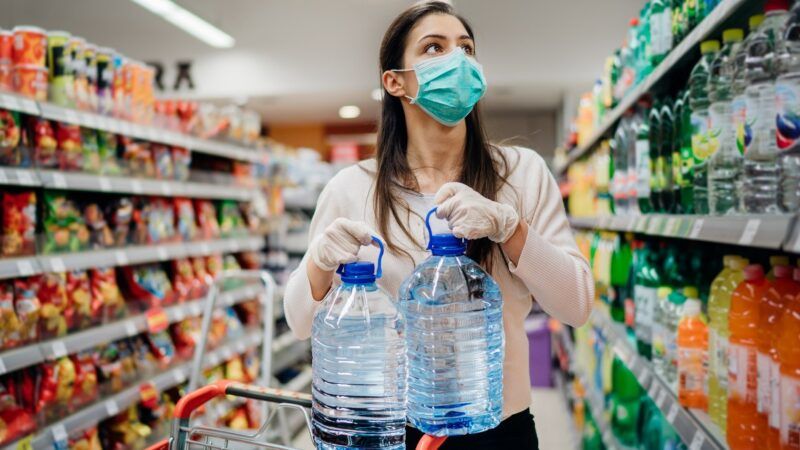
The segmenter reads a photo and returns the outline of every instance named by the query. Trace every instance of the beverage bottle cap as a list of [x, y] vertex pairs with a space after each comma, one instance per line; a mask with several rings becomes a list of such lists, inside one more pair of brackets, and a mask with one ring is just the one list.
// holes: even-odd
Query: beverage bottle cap
[[662, 299], [668, 297], [672, 291], [672, 289], [668, 287], [662, 287], [664, 286], [657, 288], [657, 294], [658, 298]]
[[747, 258], [737, 257], [731, 263], [731, 268], [735, 270], [742, 270], [749, 264], [749, 260]]
[[723, 266], [726, 267], [730, 268], [732, 265], [734, 261], [739, 256], [735, 255], [724, 255], [723, 258]]
[[724, 30], [723, 35], [723, 43], [740, 42], [743, 40], [744, 33], [741, 28], [735, 28]]
[[715, 40], [709, 40], [701, 42], [701, 52], [703, 55], [719, 51], [720, 47], [719, 41]]
[[752, 32], [757, 28], [758, 28], [763, 21], [764, 19], [764, 15], [762, 14], [756, 14], [758, 15], [754, 15], [749, 18], [748, 23], [749, 31]]
[[678, 291], [673, 291], [668, 295], [668, 300], [672, 303], [676, 305], [681, 305], [685, 303], [687, 299], [687, 298], [682, 292]]
[[640, 25], [639, 24], [639, 20], [636, 16], [629, 21], [629, 25], [632, 27]]
[[688, 298], [683, 307], [683, 316], [686, 317], [699, 316], [701, 313], [701, 303], [698, 299], [694, 298]]
[[772, 11], [787, 11], [789, 7], [789, 3], [788, 0], [768, 0], [764, 8], [765, 12], [768, 13]]
[[746, 281], [754, 281], [760, 279], [764, 277], [764, 272], [763, 267], [759, 264], [752, 264], [745, 267], [744, 272], [744, 277]]
[[693, 286], [685, 286], [683, 290], [683, 295], [688, 298], [697, 298], [699, 297], [699, 293], [697, 288]]
[[778, 265], [773, 267], [775, 278], [791, 278], [792, 274], [792, 268], [787, 265]]
[[774, 256], [770, 256], [769, 260], [770, 266], [774, 268], [774, 267], [783, 265], [786, 266], [790, 265], [790, 260], [788, 256], [782, 255], [772, 255]]
[[352, 263], [344, 264], [339, 271], [342, 281], [346, 283], [359, 284], [369, 284], [374, 283], [376, 279], [375, 272], [375, 267], [373, 263], [369, 262], [358, 261]]

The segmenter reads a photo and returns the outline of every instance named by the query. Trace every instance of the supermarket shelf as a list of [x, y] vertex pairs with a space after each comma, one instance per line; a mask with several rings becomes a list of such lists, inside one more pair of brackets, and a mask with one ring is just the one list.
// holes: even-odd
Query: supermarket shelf
[[633, 345], [629, 340], [623, 326], [611, 321], [606, 311], [595, 310], [592, 317], [594, 325], [601, 329], [618, 357], [634, 374], [642, 387], [653, 400], [656, 405], [663, 413], [666, 419], [670, 423], [689, 449], [696, 450], [722, 450], [728, 448], [723, 437], [717, 428], [704, 413], [682, 407], [678, 402], [678, 398], [665, 381], [655, 373], [651, 362], [639, 356]]
[[284, 239], [284, 246], [286, 251], [291, 254], [297, 255], [301, 255], [305, 254], [308, 248], [308, 228], [304, 228], [300, 231], [292, 231], [287, 234]]
[[623, 448], [617, 441], [611, 430], [611, 426], [607, 419], [607, 415], [603, 406], [603, 399], [601, 394], [590, 383], [590, 379], [584, 374], [582, 370], [576, 368], [573, 371], [580, 380], [585, 389], [586, 397], [585, 395], [587, 405], [591, 411], [592, 416], [601, 434], [603, 443], [607, 450], [622, 450]]
[[[40, 431], [32, 440], [32, 448], [38, 450], [52, 449], [59, 440], [63, 440], [71, 430], [78, 430], [87, 428], [114, 415], [141, 400], [140, 384], [136, 384], [108, 398], [91, 405], [68, 417]], [[259, 345], [262, 340], [262, 333], [258, 330], [254, 330], [247, 333], [244, 338], [227, 344], [209, 353], [205, 367], [212, 367], [228, 357]], [[149, 380], [144, 380], [143, 383], [152, 382], [159, 393], [185, 382], [191, 371], [191, 361], [157, 375]], [[12, 444], [6, 449], [14, 448]]]
[[21, 112], [33, 115], [39, 115], [40, 112], [38, 104], [34, 100], [9, 93], [0, 92], [0, 108]]
[[284, 208], [291, 210], [313, 210], [316, 208], [316, 204], [320, 191], [316, 189], [305, 187], [288, 187], [283, 189]]
[[308, 358], [310, 350], [310, 340], [306, 340], [300, 341], [296, 340], [279, 351], [273, 351], [273, 372], [278, 373], [300, 361]]
[[795, 221], [790, 234], [784, 246], [784, 250], [788, 252], [796, 253], [800, 254], [800, 218], [795, 220]]
[[[65, 336], [60, 338], [34, 344], [0, 353], [0, 374], [10, 372], [49, 360], [56, 359], [66, 355], [76, 353], [109, 342], [143, 333], [148, 330], [146, 314], [140, 314], [127, 319], [92, 328]], [[164, 308], [169, 323], [179, 322], [187, 318], [202, 315], [204, 299], [199, 299]], [[253, 298], [263, 292], [263, 287], [256, 285], [251, 285], [224, 292], [219, 299], [221, 305], [226, 307], [234, 305]]]
[[[611, 216], [596, 218], [570, 218], [570, 223], [574, 228], [591, 229], [600, 229], [627, 232], [634, 232], [652, 236], [657, 236], [771, 249], [784, 249], [795, 252], [800, 251], [800, 232], [795, 215], [751, 215], [705, 216], [651, 214], [638, 216]], [[795, 235], [793, 242], [789, 235]]]
[[260, 250], [264, 245], [264, 239], [260, 236], [244, 236], [203, 241], [134, 246], [112, 249], [90, 250], [66, 254], [40, 255], [16, 258], [0, 259], [0, 279], [28, 276], [49, 272], [61, 272], [73, 270], [81, 270], [98, 267], [122, 266], [163, 261], [186, 257], [205, 256], [210, 254]]
[[37, 110], [46, 119], [69, 123], [89, 128], [107, 131], [145, 140], [183, 147], [199, 152], [227, 158], [253, 162], [263, 161], [266, 155], [264, 151], [223, 142], [199, 138], [182, 133], [168, 130], [153, 126], [146, 126], [128, 121], [63, 107], [44, 102], [39, 102]]
[[0, 167], [0, 185], [32, 186], [37, 187], [41, 186], [41, 180], [36, 171], [29, 169], [20, 169], [8, 167]]
[[575, 148], [569, 153], [566, 163], [553, 171], [558, 175], [565, 173], [567, 168], [571, 164], [591, 151], [595, 146], [612, 128], [624, 113], [635, 104], [642, 95], [649, 92], [657, 85], [669, 83], [672, 70], [681, 59], [685, 58], [699, 46], [701, 42], [716, 30], [735, 12], [742, 6], [747, 3], [747, 0], [728, 0], [719, 3], [709, 15], [693, 29], [641, 83], [631, 89], [615, 108], [606, 113], [605, 119], [583, 145]]

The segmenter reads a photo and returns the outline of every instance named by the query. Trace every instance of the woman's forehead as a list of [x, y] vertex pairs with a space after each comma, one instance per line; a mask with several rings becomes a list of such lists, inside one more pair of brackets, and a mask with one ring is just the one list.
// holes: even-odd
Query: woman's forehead
[[463, 24], [457, 17], [447, 14], [429, 14], [420, 20], [412, 29], [409, 35], [409, 43], [415, 43], [421, 39], [429, 35], [441, 35], [447, 38], [452, 38], [457, 39], [463, 36], [468, 36], [469, 34]]

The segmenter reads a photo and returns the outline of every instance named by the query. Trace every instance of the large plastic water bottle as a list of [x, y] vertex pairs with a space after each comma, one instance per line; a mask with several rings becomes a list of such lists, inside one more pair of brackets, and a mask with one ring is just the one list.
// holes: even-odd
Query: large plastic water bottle
[[793, 212], [800, 211], [800, 2], [795, 2], [787, 20], [784, 30], [783, 39], [784, 46], [779, 57], [779, 75], [776, 81], [777, 109], [777, 133], [779, 180], [778, 202], [781, 209], [787, 212]]
[[777, 195], [778, 191], [778, 177], [776, 133], [776, 105], [775, 82], [778, 59], [775, 52], [782, 47], [782, 29], [787, 17], [788, 0], [769, 0], [765, 7], [766, 14], [763, 22], [748, 40], [745, 62], [745, 75], [748, 85], [745, 91], [747, 106], [746, 116], [748, 124], [752, 123], [752, 142], [747, 146], [744, 158], [744, 170], [742, 180], [742, 205], [745, 211], [752, 213], [778, 213]]
[[[500, 423], [502, 410], [502, 387], [504, 348], [501, 293], [497, 284], [476, 262], [465, 256], [466, 242], [450, 234], [431, 235], [428, 247], [432, 255], [415, 268], [412, 274], [405, 279], [400, 289], [400, 306], [406, 321], [406, 336], [409, 376], [408, 421], [423, 433], [436, 436], [446, 436], [478, 433], [495, 427]], [[431, 234], [430, 217], [435, 208], [426, 217], [427, 230]]]
[[406, 360], [403, 317], [389, 294], [375, 284], [381, 275], [382, 243], [374, 237], [380, 248], [377, 273], [374, 264], [367, 262], [356, 262], [340, 266], [337, 272], [341, 277], [341, 284], [328, 294], [314, 317], [312, 332], [313, 406], [312, 410], [314, 438], [319, 450], [365, 449], [398, 450], [405, 449]]

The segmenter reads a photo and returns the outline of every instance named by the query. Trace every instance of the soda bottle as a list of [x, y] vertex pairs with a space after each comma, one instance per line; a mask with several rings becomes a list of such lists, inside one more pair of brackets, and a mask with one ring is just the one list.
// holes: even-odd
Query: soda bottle
[[709, 325], [709, 367], [708, 380], [709, 402], [709, 414], [713, 421], [724, 430], [725, 424], [725, 412], [727, 408], [727, 379], [728, 361], [727, 357], [728, 327], [728, 317], [730, 306], [730, 299], [732, 292], [743, 279], [743, 268], [747, 265], [747, 261], [736, 255], [724, 255], [723, 260], [723, 269], [711, 283], [708, 305]]
[[776, 80], [777, 112], [776, 120], [777, 134], [779, 181], [778, 202], [782, 210], [786, 212], [796, 212], [800, 210], [800, 58], [800, 3], [795, 2], [786, 22], [782, 38], [783, 47], [779, 53], [778, 76]]
[[734, 58], [734, 76], [732, 88], [733, 99], [732, 103], [733, 125], [736, 135], [737, 143], [737, 147], [740, 153], [744, 155], [746, 147], [752, 142], [752, 124], [747, 124], [747, 104], [745, 92], [747, 81], [745, 76], [746, 68], [746, 49], [754, 39], [756, 35], [755, 31], [763, 21], [764, 16], [760, 14], [749, 17], [748, 21], [749, 33], [747, 37], [743, 42]]
[[708, 347], [708, 328], [705, 320], [702, 315], [700, 300], [695, 298], [688, 298], [684, 306], [677, 333], [678, 361], [678, 377], [679, 381], [678, 396], [680, 404], [687, 408], [698, 408], [706, 411], [708, 404], [708, 399], [706, 391]]
[[672, 23], [671, 30], [673, 38], [673, 45], [677, 45], [683, 38], [686, 32], [686, 25], [683, 16], [683, 8], [684, 0], [672, 0], [671, 4], [672, 12]]
[[678, 187], [677, 199], [676, 203], [680, 204], [680, 211], [684, 214], [694, 214], [693, 186], [693, 168], [694, 162], [692, 150], [692, 137], [693, 133], [691, 120], [692, 114], [691, 102], [689, 89], [685, 89], [682, 95], [683, 109], [680, 118], [680, 164], [678, 170], [680, 171]]
[[655, 68], [666, 56], [672, 48], [672, 15], [671, 0], [653, 0], [650, 4], [650, 36], [651, 48], [650, 63]]
[[674, 201], [672, 157], [673, 156], [674, 128], [673, 106], [671, 100], [667, 98], [664, 101], [661, 113], [661, 152], [657, 161], [658, 169], [660, 173], [660, 195], [661, 199], [659, 203], [660, 207], [659, 212], [668, 213], [673, 210]]
[[786, 265], [773, 265], [774, 280], [762, 296], [759, 306], [759, 323], [757, 369], [758, 410], [761, 429], [766, 430], [766, 449], [771, 450], [780, 450], [780, 395], [779, 391], [780, 379], [780, 368], [777, 348], [779, 344], [779, 323], [786, 307], [800, 292], [800, 286], [792, 278], [792, 267]]
[[763, 436], [757, 409], [757, 348], [759, 317], [759, 302], [768, 286], [768, 282], [765, 278], [763, 267], [757, 263], [744, 268], [744, 281], [733, 291], [729, 315], [729, 325], [730, 333], [728, 353], [729, 359], [728, 384], [727, 441], [731, 450], [738, 450], [758, 448], [758, 442]]
[[698, 214], [708, 214], [708, 201], [707, 192], [708, 186], [706, 160], [716, 149], [711, 143], [709, 134], [710, 122], [708, 89], [710, 76], [710, 65], [719, 49], [719, 41], [705, 41], [701, 43], [702, 56], [691, 72], [688, 84], [689, 98], [689, 103], [691, 111], [691, 145], [693, 157], [691, 171], [693, 189], [693, 211]]
[[653, 263], [657, 261], [657, 253], [652, 242], [644, 242], [639, 245], [636, 255], [637, 266], [634, 289], [635, 313], [635, 332], [638, 352], [648, 359], [652, 359], [652, 348], [654, 309], [658, 299], [657, 292], [659, 281], [658, 265]]
[[742, 177], [742, 206], [745, 211], [751, 213], [775, 213], [779, 211], [777, 200], [778, 195], [778, 176], [776, 130], [776, 104], [775, 83], [778, 61], [775, 55], [782, 47], [782, 28], [788, 16], [788, 0], [768, 0], [765, 9], [766, 13], [764, 20], [748, 43], [745, 61], [745, 76], [747, 83], [745, 90], [747, 105], [747, 122], [752, 124], [753, 138], [744, 155], [744, 169]]
[[649, 134], [650, 168], [650, 202], [654, 212], [662, 211], [661, 196], [661, 177], [661, 172], [664, 162], [662, 158], [659, 167], [659, 159], [661, 158], [662, 136], [662, 132], [661, 113], [662, 105], [660, 101], [656, 100], [651, 108], [649, 115]]
[[629, 130], [629, 136], [627, 140], [627, 175], [626, 184], [628, 203], [628, 214], [639, 214], [637, 186], [637, 152], [636, 148], [638, 143], [638, 130], [641, 125], [642, 119], [639, 108], [642, 102], [640, 102], [631, 118]]
[[[793, 299], [786, 302], [785, 310], [781, 318], [779, 326], [778, 352], [780, 376], [780, 441], [782, 450], [796, 449], [800, 440], [800, 348], [797, 344], [800, 340], [800, 294]], [[794, 281], [800, 284], [800, 268], [795, 268], [793, 274]]]
[[646, 104], [642, 104], [637, 114], [640, 118], [636, 131], [635, 150], [636, 192], [638, 209], [643, 215], [653, 211], [653, 205], [651, 199], [651, 188], [652, 184], [651, 177], [652, 164], [651, 155], [651, 130], [649, 124], [649, 112]]
[[682, 178], [682, 167], [681, 150], [683, 134], [682, 131], [682, 124], [685, 106], [682, 92], [676, 98], [672, 113], [673, 117], [673, 121], [672, 140], [670, 176], [671, 182], [670, 198], [672, 199], [672, 206], [668, 212], [678, 214], [685, 214], [681, 206], [680, 197], [681, 187], [683, 183]]
[[637, 59], [638, 63], [636, 71], [636, 82], [637, 84], [647, 77], [652, 71], [651, 57], [652, 49], [650, 23], [650, 3], [647, 1], [640, 11], [639, 22], [640, 24], [637, 35], [638, 39], [638, 52]]
[[638, 445], [637, 422], [642, 394], [640, 385], [633, 374], [620, 359], [614, 356], [612, 366], [612, 388], [611, 403], [613, 407], [611, 417], [611, 424], [612, 432], [623, 445], [634, 447]]
[[621, 323], [625, 323], [625, 299], [628, 297], [626, 288], [632, 262], [632, 254], [629, 241], [620, 235], [616, 234], [613, 241], [614, 245], [611, 262], [609, 297], [611, 308], [610, 310], [612, 319]]

